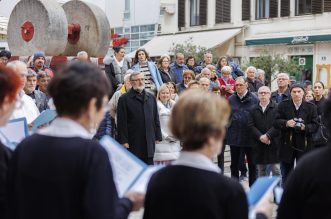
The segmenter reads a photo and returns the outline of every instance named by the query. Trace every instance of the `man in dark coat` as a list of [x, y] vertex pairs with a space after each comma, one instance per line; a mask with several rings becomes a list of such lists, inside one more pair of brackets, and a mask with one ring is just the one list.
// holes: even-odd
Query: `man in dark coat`
[[119, 98], [118, 105], [117, 126], [118, 124], [118, 141], [126, 148], [147, 164], [153, 164], [153, 159], [155, 147], [155, 143], [159, 143], [162, 139], [158, 111], [155, 97], [150, 93], [145, 91], [144, 74], [139, 72], [133, 72], [130, 77], [132, 88], [130, 91], [124, 94]]
[[300, 84], [295, 84], [290, 87], [291, 99], [285, 100], [281, 102], [278, 106], [277, 114], [276, 116], [275, 127], [281, 130], [280, 146], [279, 151], [279, 157], [283, 167], [283, 182], [285, 182], [289, 172], [293, 169], [294, 161], [300, 159], [304, 153], [312, 149], [311, 134], [315, 132], [318, 128], [317, 115], [317, 107], [312, 103], [303, 101], [304, 92], [304, 88]]
[[289, 75], [286, 73], [279, 73], [277, 76], [277, 81], [278, 89], [271, 94], [271, 100], [276, 103], [279, 103], [283, 101], [284, 100], [291, 98], [290, 92], [289, 89]]
[[278, 155], [278, 142], [279, 130], [275, 129], [273, 126], [275, 120], [275, 116], [277, 111], [277, 107], [276, 103], [270, 101], [271, 91], [267, 86], [259, 87], [258, 93], [259, 103], [254, 106], [250, 112], [251, 116], [250, 115], [249, 120], [248, 127], [252, 130], [253, 144], [253, 156], [255, 164], [257, 164], [258, 174], [259, 177], [268, 175], [267, 172], [267, 165], [270, 165], [273, 175], [280, 175]]
[[252, 93], [248, 91], [247, 87], [248, 87], [247, 83], [243, 77], [238, 77], [235, 82], [236, 92], [229, 98], [229, 102], [232, 109], [230, 120], [230, 125], [227, 132], [227, 144], [230, 145], [231, 153], [231, 177], [239, 179], [239, 173], [238, 166], [240, 155], [240, 150], [243, 150], [247, 157], [249, 172], [249, 185], [252, 185], [254, 183], [256, 176], [256, 171], [255, 166], [252, 159], [252, 144], [250, 141], [251, 137], [251, 133], [248, 127], [248, 122], [249, 112], [252, 107], [258, 103], [258, 98]]

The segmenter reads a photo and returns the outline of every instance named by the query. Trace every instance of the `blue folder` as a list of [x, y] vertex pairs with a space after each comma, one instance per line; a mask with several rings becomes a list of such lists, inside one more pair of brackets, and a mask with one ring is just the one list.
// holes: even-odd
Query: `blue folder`
[[55, 119], [57, 115], [56, 111], [48, 109], [44, 111], [31, 123], [33, 124], [32, 131], [35, 132], [37, 131], [38, 127], [49, 123]]

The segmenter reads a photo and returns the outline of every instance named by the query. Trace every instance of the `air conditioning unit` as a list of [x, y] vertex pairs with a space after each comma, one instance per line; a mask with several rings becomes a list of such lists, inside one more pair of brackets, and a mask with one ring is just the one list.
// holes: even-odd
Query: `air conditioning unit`
[[176, 5], [174, 4], [161, 4], [160, 8], [162, 12], [164, 12], [170, 15], [171, 15], [175, 14], [176, 10]]

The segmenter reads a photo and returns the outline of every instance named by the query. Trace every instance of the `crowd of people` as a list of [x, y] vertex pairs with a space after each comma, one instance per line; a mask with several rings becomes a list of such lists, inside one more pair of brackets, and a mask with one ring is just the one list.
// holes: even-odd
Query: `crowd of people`
[[[146, 50], [138, 49], [133, 60], [127, 57], [123, 47], [115, 47], [113, 57], [104, 57], [105, 71], [88, 61], [88, 54], [82, 51], [67, 65], [56, 73], [46, 66], [46, 55], [42, 52], [36, 52], [27, 63], [20, 61], [11, 61], [10, 51], [0, 51], [0, 127], [12, 119], [25, 117], [30, 128], [34, 119], [46, 109], [56, 109], [58, 117], [46, 127], [40, 127], [37, 133], [23, 140], [13, 152], [4, 145], [0, 145], [0, 217], [17, 218], [126, 218], [131, 211], [145, 207], [144, 218], [248, 218], [248, 208], [244, 191], [238, 182], [248, 177], [249, 187], [261, 176], [280, 176], [285, 190], [277, 218], [309, 218], [320, 214], [315, 211], [331, 203], [327, 198], [331, 191], [326, 182], [331, 183], [331, 178], [322, 173], [330, 166], [328, 139], [331, 116], [331, 103], [327, 97], [327, 89], [321, 81], [300, 83], [291, 81], [288, 73], [278, 73], [276, 80], [278, 89], [272, 92], [265, 79], [265, 72], [250, 65], [244, 73], [231, 57], [223, 56], [214, 64], [212, 52], [206, 52], [201, 63], [197, 63], [194, 56], [185, 57], [182, 53], [175, 54], [173, 63], [166, 53], [155, 62], [151, 60]], [[97, 141], [106, 135], [110, 136], [148, 165], [168, 165], [153, 176], [149, 184], [146, 195], [132, 191], [123, 198], [118, 197], [108, 156]], [[226, 144], [230, 147], [231, 161], [231, 180], [224, 175], [224, 153]], [[262, 203], [255, 218], [270, 218], [270, 203]], [[319, 156], [322, 160], [309, 167], [309, 162]], [[303, 168], [308, 168], [311, 175], [305, 175]], [[295, 204], [290, 196], [297, 198]], [[314, 184], [310, 181], [315, 175]], [[300, 176], [304, 178], [302, 185]], [[310, 207], [302, 210], [305, 205]]]

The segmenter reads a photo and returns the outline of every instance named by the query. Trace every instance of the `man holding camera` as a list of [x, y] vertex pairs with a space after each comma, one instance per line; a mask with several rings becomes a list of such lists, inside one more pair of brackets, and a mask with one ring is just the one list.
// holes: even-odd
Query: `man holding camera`
[[293, 168], [295, 159], [297, 161], [304, 153], [310, 150], [312, 146], [311, 139], [311, 134], [315, 132], [318, 128], [317, 117], [317, 109], [315, 105], [309, 102], [304, 102], [304, 89], [302, 85], [298, 84], [293, 84], [290, 89], [291, 99], [285, 100], [278, 104], [278, 109], [275, 123], [275, 127], [281, 130], [281, 137], [280, 142], [279, 157], [283, 167], [283, 182], [286, 182], [286, 179], [289, 173]]

